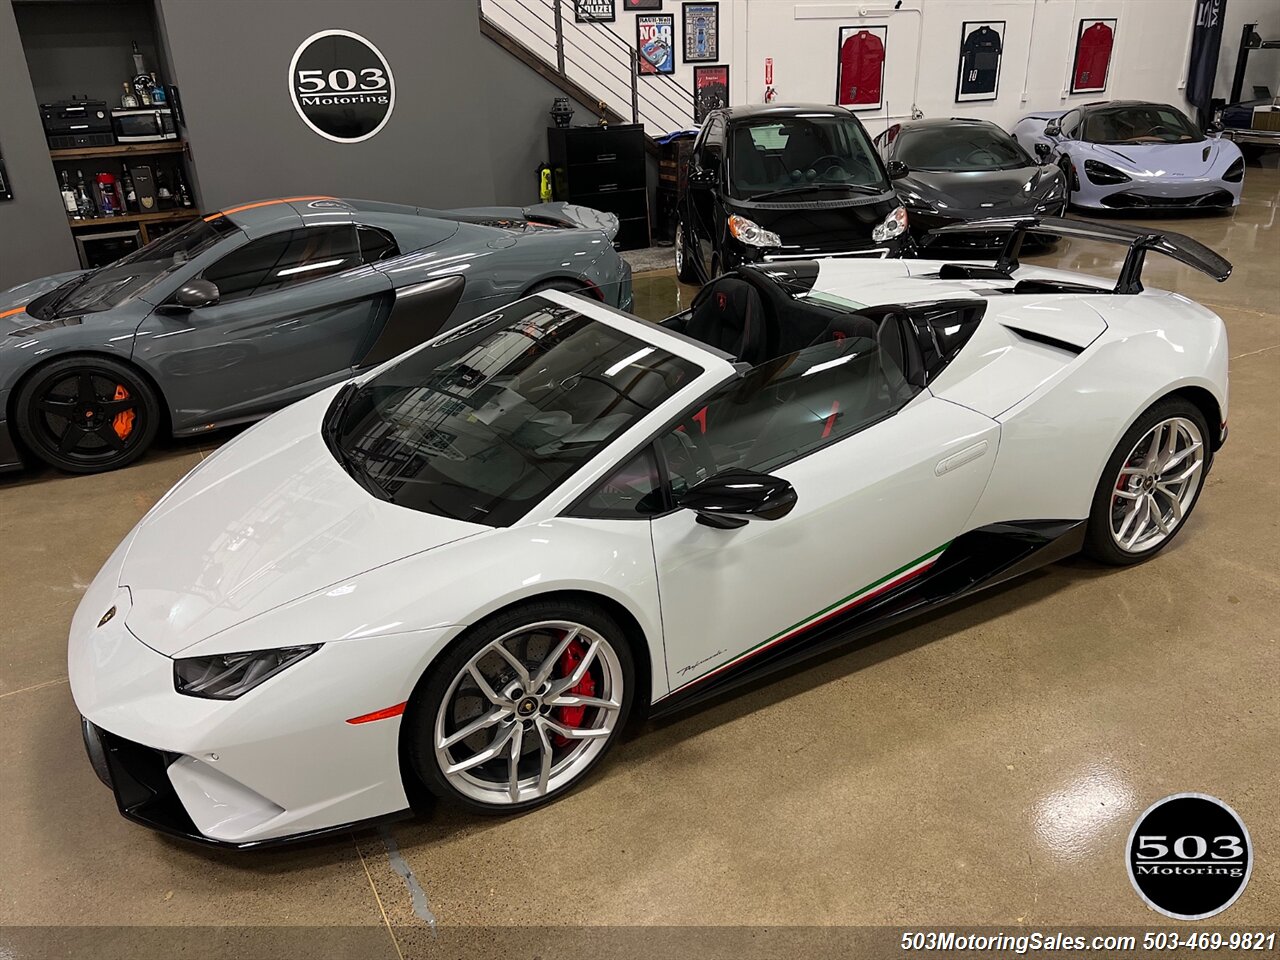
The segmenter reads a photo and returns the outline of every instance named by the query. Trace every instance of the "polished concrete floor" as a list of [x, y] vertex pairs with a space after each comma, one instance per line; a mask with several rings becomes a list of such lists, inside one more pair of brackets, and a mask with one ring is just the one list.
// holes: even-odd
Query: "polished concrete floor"
[[[1149, 283], [1181, 291], [1223, 315], [1231, 336], [1231, 438], [1215, 465], [1194, 517], [1174, 546], [1148, 565], [1117, 572], [1074, 559], [868, 644], [684, 717], [638, 730], [585, 786], [552, 807], [515, 819], [480, 819], [443, 808], [406, 823], [279, 852], [228, 854], [171, 841], [123, 821], [85, 760], [66, 680], [65, 636], [78, 597], [108, 553], [155, 499], [220, 440], [170, 444], [128, 470], [76, 479], [42, 470], [0, 480], [0, 957], [115, 950], [134, 956], [353, 956], [516, 955], [511, 927], [600, 925], [602, 939], [583, 955], [712, 956], [712, 948], [685, 949], [699, 928], [741, 938], [734, 957], [752, 955], [740, 927], [988, 924], [1011, 930], [1058, 924], [1162, 925], [1130, 888], [1121, 851], [1135, 818], [1150, 802], [1179, 791], [1221, 796], [1243, 816], [1259, 855], [1247, 891], [1215, 924], [1254, 928], [1280, 922], [1280, 207], [1280, 172], [1250, 169], [1242, 205], [1232, 215], [1161, 222], [1202, 240], [1235, 262], [1235, 275], [1222, 286], [1162, 258], [1150, 258]], [[653, 319], [672, 312], [694, 292], [664, 273], [637, 277], [638, 311]], [[1070, 242], [1039, 259], [1114, 276], [1119, 248]]]

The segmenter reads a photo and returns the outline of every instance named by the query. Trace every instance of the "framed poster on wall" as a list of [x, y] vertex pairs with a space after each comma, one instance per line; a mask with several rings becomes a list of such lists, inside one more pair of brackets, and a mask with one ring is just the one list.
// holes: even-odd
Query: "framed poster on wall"
[[693, 74], [694, 100], [694, 121], [698, 124], [702, 123], [711, 111], [729, 106], [729, 65], [706, 65], [694, 67]]
[[1106, 89], [1110, 61], [1115, 42], [1116, 18], [1106, 19], [1083, 19], [1079, 22], [1070, 89], [1071, 94], [1100, 92]]
[[666, 75], [673, 74], [675, 69], [674, 26], [674, 14], [660, 14], [658, 15], [641, 15], [636, 18], [637, 73], [641, 76]]
[[882, 107], [887, 35], [887, 25], [874, 26], [855, 26], [841, 27], [839, 31], [837, 57], [837, 88], [836, 103], [857, 110], [874, 110]]
[[683, 3], [682, 8], [683, 48], [683, 58], [685, 62], [713, 62], [719, 59], [718, 44], [719, 5], [716, 1], [707, 3]]
[[659, 11], [663, 9], [662, 0], [622, 0], [622, 9], [625, 11]]
[[955, 102], [965, 102], [997, 100], [1006, 21], [965, 21], [962, 26]]
[[574, 0], [574, 8], [575, 22], [581, 23], [598, 22], [604, 23], [616, 21], [615, 0]]

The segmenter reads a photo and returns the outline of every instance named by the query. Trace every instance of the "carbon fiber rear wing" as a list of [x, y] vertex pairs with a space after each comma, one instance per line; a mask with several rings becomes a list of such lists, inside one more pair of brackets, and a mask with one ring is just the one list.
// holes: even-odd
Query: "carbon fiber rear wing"
[[1016, 270], [1023, 240], [1028, 232], [1053, 236], [1095, 240], [1126, 245], [1129, 249], [1112, 292], [1118, 294], [1136, 294], [1142, 291], [1141, 275], [1147, 251], [1159, 252], [1196, 269], [1222, 283], [1234, 269], [1229, 261], [1196, 240], [1172, 231], [1155, 231], [1131, 226], [1053, 217], [1028, 217], [1024, 218], [997, 218], [947, 225], [930, 231], [926, 244], [947, 235], [980, 232], [1009, 233], [1008, 239], [993, 268], [1006, 278]]

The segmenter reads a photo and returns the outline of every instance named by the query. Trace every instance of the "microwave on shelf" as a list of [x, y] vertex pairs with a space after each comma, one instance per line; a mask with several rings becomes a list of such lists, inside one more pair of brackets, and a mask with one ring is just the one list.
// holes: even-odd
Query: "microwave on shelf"
[[172, 110], [166, 107], [143, 107], [141, 108], [118, 108], [111, 111], [112, 124], [117, 141], [121, 143], [154, 142], [179, 139]]

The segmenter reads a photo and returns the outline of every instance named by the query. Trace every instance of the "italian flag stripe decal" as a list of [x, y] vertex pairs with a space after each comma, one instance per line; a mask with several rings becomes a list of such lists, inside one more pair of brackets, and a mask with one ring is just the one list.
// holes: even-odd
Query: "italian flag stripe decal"
[[672, 690], [673, 693], [710, 678], [764, 651], [795, 637], [887, 592], [923, 574], [933, 566], [944, 551], [950, 546], [948, 542], [856, 592], [767, 639], [730, 660]]

